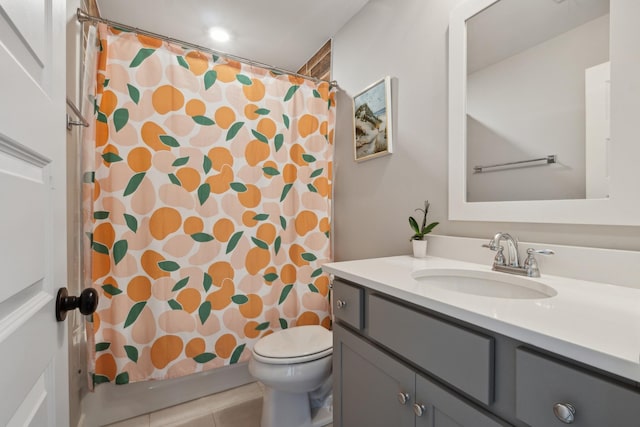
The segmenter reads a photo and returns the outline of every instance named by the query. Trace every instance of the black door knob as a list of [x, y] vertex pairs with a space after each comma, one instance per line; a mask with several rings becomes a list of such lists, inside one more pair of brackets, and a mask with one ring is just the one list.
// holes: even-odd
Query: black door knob
[[79, 297], [73, 296], [68, 296], [68, 289], [64, 287], [59, 289], [56, 300], [56, 317], [57, 321], [63, 321], [66, 319], [67, 311], [77, 309], [84, 315], [86, 315], [94, 313], [98, 304], [98, 294], [96, 290], [92, 288], [83, 289]]

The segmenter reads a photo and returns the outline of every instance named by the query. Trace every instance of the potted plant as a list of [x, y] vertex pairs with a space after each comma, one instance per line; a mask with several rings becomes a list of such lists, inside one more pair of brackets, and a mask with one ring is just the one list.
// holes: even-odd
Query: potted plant
[[427, 249], [427, 241], [424, 237], [428, 234], [440, 223], [438, 222], [433, 222], [427, 225], [427, 216], [430, 205], [428, 201], [425, 201], [423, 209], [415, 209], [423, 214], [421, 226], [419, 226], [417, 221], [413, 217], [409, 216], [409, 223], [414, 234], [410, 239], [413, 245], [413, 251], [414, 257], [421, 258], [426, 257]]

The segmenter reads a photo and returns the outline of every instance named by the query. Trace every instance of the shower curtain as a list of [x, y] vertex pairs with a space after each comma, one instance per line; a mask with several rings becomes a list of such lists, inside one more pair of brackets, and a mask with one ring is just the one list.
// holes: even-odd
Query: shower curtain
[[94, 88], [95, 132], [87, 132], [84, 181], [87, 270], [92, 284], [100, 293], [100, 303], [88, 326], [92, 383], [114, 382], [120, 384], [144, 380], [172, 378], [248, 360], [254, 341], [274, 331], [298, 325], [319, 324], [329, 328], [329, 279], [320, 266], [330, 259], [331, 188], [335, 102], [334, 93], [327, 83], [313, 82], [101, 25]]

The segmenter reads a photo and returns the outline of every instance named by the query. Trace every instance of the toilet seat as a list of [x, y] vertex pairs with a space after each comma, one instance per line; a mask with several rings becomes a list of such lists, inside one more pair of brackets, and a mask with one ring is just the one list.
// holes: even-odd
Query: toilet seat
[[258, 361], [270, 364], [292, 364], [308, 362], [320, 359], [328, 356], [332, 354], [332, 332], [321, 326], [317, 325], [305, 325], [282, 330], [261, 338], [255, 345], [253, 349], [254, 358]]

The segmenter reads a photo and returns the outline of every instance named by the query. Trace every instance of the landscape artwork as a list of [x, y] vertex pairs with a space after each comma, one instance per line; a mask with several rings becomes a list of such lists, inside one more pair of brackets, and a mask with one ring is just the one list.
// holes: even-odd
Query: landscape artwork
[[388, 154], [392, 152], [391, 97], [391, 78], [387, 76], [354, 96], [354, 129], [355, 133], [354, 154], [356, 161], [366, 160]]

